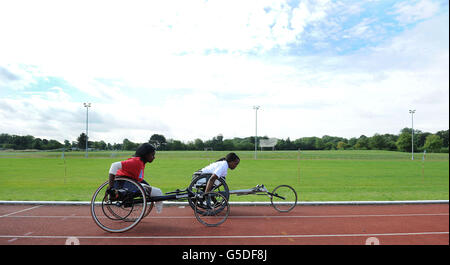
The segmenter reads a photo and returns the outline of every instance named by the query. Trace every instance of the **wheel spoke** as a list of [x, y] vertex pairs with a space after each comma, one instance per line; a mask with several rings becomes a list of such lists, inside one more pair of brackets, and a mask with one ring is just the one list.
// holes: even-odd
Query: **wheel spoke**
[[124, 232], [129, 230], [138, 224], [146, 212], [147, 205], [145, 194], [143, 188], [136, 181], [129, 179], [119, 177], [115, 179], [114, 187], [121, 190], [123, 197], [120, 197], [116, 200], [110, 200], [109, 196], [107, 195], [108, 181], [101, 185], [94, 194], [91, 203], [91, 214], [96, 224], [105, 231], [112, 232]]

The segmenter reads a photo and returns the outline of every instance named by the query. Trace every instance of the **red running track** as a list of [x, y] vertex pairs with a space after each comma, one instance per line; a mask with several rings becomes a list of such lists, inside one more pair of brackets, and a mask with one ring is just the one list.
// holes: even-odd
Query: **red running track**
[[402, 205], [382, 205], [298, 206], [289, 213], [279, 213], [269, 206], [231, 206], [230, 214], [226, 222], [217, 227], [206, 227], [198, 222], [189, 206], [177, 206], [165, 207], [160, 215], [154, 210], [133, 229], [124, 233], [109, 233], [100, 229], [91, 218], [89, 206], [10, 205], [0, 205], [0, 245], [63, 245], [67, 243], [78, 243], [82, 245], [126, 245], [130, 244], [161, 245], [326, 245], [363, 245], [368, 243], [386, 245], [449, 245], [449, 204], [404, 204]]

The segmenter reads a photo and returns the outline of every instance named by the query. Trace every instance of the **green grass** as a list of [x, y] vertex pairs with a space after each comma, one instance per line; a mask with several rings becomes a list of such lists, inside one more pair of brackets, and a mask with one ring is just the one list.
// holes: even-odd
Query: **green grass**
[[[281, 184], [287, 184], [293, 186], [299, 194], [301, 201], [406, 200], [449, 199], [449, 154], [427, 154], [425, 162], [422, 161], [422, 154], [415, 154], [416, 160], [411, 161], [411, 155], [407, 153], [382, 151], [300, 151], [267, 151], [258, 153], [258, 159], [254, 161], [254, 152], [237, 152], [241, 158], [241, 162], [237, 169], [228, 171], [227, 182], [231, 190], [251, 188], [258, 184], [263, 184], [270, 190]], [[59, 200], [88, 201], [97, 187], [107, 179], [110, 163], [130, 157], [131, 152], [91, 152], [86, 160], [84, 152], [66, 152], [63, 160], [61, 152], [0, 152], [0, 200]], [[166, 151], [157, 153], [157, 159], [151, 164], [146, 164], [145, 179], [152, 185], [160, 188], [165, 192], [186, 188], [189, 184], [193, 172], [226, 154], [227, 152]], [[268, 201], [268, 197], [247, 195], [230, 197], [232, 201]]]

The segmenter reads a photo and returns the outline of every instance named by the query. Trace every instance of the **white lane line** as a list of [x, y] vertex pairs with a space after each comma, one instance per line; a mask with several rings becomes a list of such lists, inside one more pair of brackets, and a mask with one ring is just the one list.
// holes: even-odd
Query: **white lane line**
[[19, 213], [31, 210], [37, 208], [41, 207], [43, 205], [39, 205], [32, 207], [18, 211], [4, 215], [0, 216], [0, 218], [6, 217]]
[[62, 217], [62, 220], [67, 220], [65, 219], [76, 217], [75, 214], [73, 214], [70, 216], [60, 216], [60, 219]]
[[[10, 243], [11, 243], [17, 240], [19, 238], [15, 237], [7, 241]], [[25, 234], [24, 235], [24, 236], [28, 236], [32, 234], [34, 232], [29, 232]]]
[[[284, 215], [276, 216], [229, 216], [228, 219], [234, 219], [257, 218], [353, 218], [376, 217], [406, 217], [429, 216], [448, 216], [450, 213], [440, 213], [422, 214], [418, 213], [416, 214], [379, 214], [367, 215], [369, 214], [361, 215], [326, 215], [304, 216], [300, 216], [296, 215], [290, 216], [282, 216]], [[71, 216], [22, 216], [18, 215], [14, 216], [3, 216], [10, 218], [62, 218], [63, 220], [67, 219], [80, 218], [93, 218], [90, 216], [76, 216], [72, 214]], [[145, 219], [151, 218], [149, 219], [189, 219], [196, 218], [193, 216], [149, 216]]]
[[423, 216], [442, 216], [449, 215], [449, 213], [434, 213], [430, 214], [374, 214], [352, 215], [327, 215], [305, 216], [229, 216], [229, 218], [354, 218], [375, 217], [402, 217]]
[[244, 239], [253, 238], [312, 238], [335, 237], [355, 237], [386, 236], [406, 236], [429, 235], [444, 235], [450, 233], [447, 231], [440, 232], [422, 232], [400, 233], [383, 233], [361, 234], [325, 234], [295, 235], [254, 235], [226, 236], [68, 236], [35, 236], [27, 235], [29, 236], [7, 235], [0, 235], [0, 238], [23, 238], [46, 239], [59, 239], [63, 238], [65, 239], [69, 238], [88, 239], [231, 239], [246, 238]]

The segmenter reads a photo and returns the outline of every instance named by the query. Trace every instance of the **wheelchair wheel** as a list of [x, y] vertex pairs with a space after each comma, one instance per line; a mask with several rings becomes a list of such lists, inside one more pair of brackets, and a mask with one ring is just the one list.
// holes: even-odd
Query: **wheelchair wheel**
[[144, 190], [139, 183], [131, 179], [120, 177], [116, 177], [114, 181], [114, 189], [120, 191], [119, 197], [116, 199], [110, 198], [110, 196], [107, 192], [109, 182], [107, 181], [100, 186], [93, 195], [91, 202], [91, 214], [96, 224], [105, 231], [112, 232], [124, 232], [130, 230], [139, 223], [146, 213], [147, 201]]
[[145, 184], [141, 184], [142, 187], [144, 191], [147, 196], [146, 197], [147, 205], [145, 210], [144, 217], [147, 217], [150, 213], [152, 210], [154, 206], [154, 201], [153, 203], [150, 199], [150, 196], [151, 190], [149, 190], [150, 186]]
[[274, 189], [272, 193], [269, 193], [269, 194], [271, 198], [271, 204], [277, 211], [282, 212], [288, 212], [290, 211], [296, 206], [297, 202], [297, 194], [296, 192], [291, 186], [287, 185], [280, 185]]
[[203, 194], [197, 198], [195, 205], [194, 213], [197, 220], [201, 223], [205, 225], [210, 227], [219, 225], [226, 221], [228, 217], [230, 211], [228, 201], [223, 194], [215, 192], [202, 193]]
[[[188, 187], [189, 191], [195, 194], [201, 194], [205, 193], [206, 186], [209, 179], [211, 175], [199, 175], [195, 176]], [[229, 198], [229, 189], [224, 179], [218, 178], [215, 182], [210, 192], [215, 192], [223, 195], [223, 196], [228, 202]], [[191, 208], [200, 214], [203, 214], [205, 210], [204, 205], [198, 202], [196, 197], [192, 198], [188, 198], [188, 201]]]
[[147, 200], [147, 204], [146, 209], [144, 215], [144, 217], [147, 217], [152, 210], [154, 206], [154, 202], [148, 202], [148, 197]]

